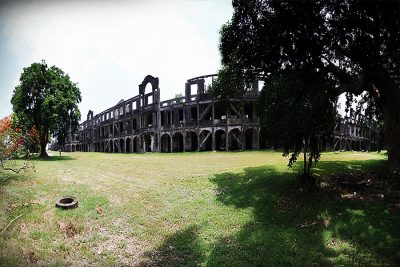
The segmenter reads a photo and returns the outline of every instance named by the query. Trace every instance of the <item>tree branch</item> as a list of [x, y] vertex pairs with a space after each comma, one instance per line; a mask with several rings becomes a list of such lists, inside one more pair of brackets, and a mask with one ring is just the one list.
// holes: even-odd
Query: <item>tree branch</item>
[[5, 228], [0, 232], [0, 237], [8, 227], [15, 221], [24, 215], [26, 213], [23, 213], [19, 215], [9, 222]]
[[4, 171], [11, 171], [17, 174], [18, 174], [23, 170], [25, 170], [29, 168], [34, 168], [33, 165], [30, 165], [26, 162], [24, 162], [24, 165], [22, 167], [16, 168], [5, 167], [4, 165], [4, 161], [2, 160], [0, 160], [0, 173], [2, 173]]
[[330, 72], [340, 81], [340, 85], [336, 89], [336, 94], [339, 95], [346, 92], [351, 93], [358, 95], [365, 91], [370, 91], [371, 89], [370, 83], [363, 72], [359, 78], [352, 76], [343, 69], [337, 66], [333, 63], [325, 56], [321, 54], [321, 58], [325, 60], [328, 65], [324, 65], [324, 68]]

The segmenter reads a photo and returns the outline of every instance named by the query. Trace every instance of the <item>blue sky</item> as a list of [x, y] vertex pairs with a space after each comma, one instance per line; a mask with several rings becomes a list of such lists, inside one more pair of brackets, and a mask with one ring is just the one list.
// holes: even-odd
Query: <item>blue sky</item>
[[50, 65], [56, 65], [69, 74], [73, 82], [77, 82], [82, 94], [82, 102], [79, 106], [84, 119], [89, 109], [93, 110], [95, 114], [115, 104], [121, 99], [126, 99], [138, 94], [138, 86], [148, 73], [160, 78], [161, 101], [173, 97], [177, 93], [184, 93], [184, 85], [186, 80], [192, 77], [215, 72], [220, 68], [219, 41], [219, 31], [222, 25], [231, 18], [232, 10], [231, 1], [225, 0], [129, 1], [26, 1], [16, 0], [0, 2], [0, 118], [6, 116], [12, 112], [10, 100], [23, 68], [43, 59]]

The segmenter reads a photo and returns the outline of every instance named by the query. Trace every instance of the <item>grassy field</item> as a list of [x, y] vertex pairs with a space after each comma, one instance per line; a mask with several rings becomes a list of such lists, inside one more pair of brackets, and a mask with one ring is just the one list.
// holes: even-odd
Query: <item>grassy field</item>
[[[315, 171], [321, 188], [309, 194], [301, 193], [296, 189], [300, 163], [291, 171], [286, 166], [288, 160], [279, 153], [259, 151], [231, 153], [218, 152], [163, 154], [136, 154], [68, 153], [42, 161], [34, 161], [36, 172], [28, 171], [18, 175], [6, 173], [0, 174], [0, 231], [15, 217], [24, 214], [0, 235], [0, 265], [85, 265], [192, 266], [277, 266], [288, 265], [311, 266], [348, 265], [400, 265], [399, 181], [385, 175], [386, 156], [375, 153], [325, 153]], [[374, 188], [355, 193], [339, 190], [335, 185], [335, 181], [355, 174], [373, 180]], [[58, 210], [54, 202], [63, 195], [75, 195], [79, 200], [79, 208], [72, 210]]]

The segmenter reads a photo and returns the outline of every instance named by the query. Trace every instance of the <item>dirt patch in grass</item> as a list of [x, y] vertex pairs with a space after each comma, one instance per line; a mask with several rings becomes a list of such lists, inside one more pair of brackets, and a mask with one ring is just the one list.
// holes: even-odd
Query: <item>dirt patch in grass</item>
[[105, 258], [109, 257], [107, 255], [112, 255], [116, 263], [126, 266], [126, 265], [131, 266], [136, 265], [140, 260], [144, 252], [143, 248], [138, 240], [132, 236], [128, 237], [123, 234], [117, 234], [109, 233], [104, 230], [101, 233], [102, 242], [100, 242], [91, 248], [94, 253], [100, 257]]
[[341, 199], [375, 201], [382, 201], [387, 204], [389, 209], [393, 211], [400, 209], [400, 189], [398, 184], [383, 176], [360, 171], [338, 175], [330, 175], [323, 178], [320, 182], [318, 191], [326, 193], [331, 196]]
[[380, 174], [373, 174], [362, 171], [358, 171], [341, 174], [316, 176], [318, 183], [317, 188], [310, 192], [306, 193], [295, 190], [289, 190], [279, 193], [275, 203], [275, 208], [279, 214], [287, 214], [298, 213], [295, 225], [300, 228], [306, 228], [321, 229], [329, 227], [330, 223], [329, 217], [322, 217], [317, 218], [313, 216], [307, 218], [306, 214], [302, 220], [301, 212], [310, 209], [307, 205], [312, 206], [316, 203], [324, 203], [326, 207], [342, 201], [346, 201], [362, 203], [379, 203], [385, 205], [390, 213], [397, 214], [400, 212], [400, 192], [399, 183], [387, 176]]
[[62, 232], [63, 232], [65, 236], [69, 238], [73, 238], [73, 237], [81, 232], [81, 230], [71, 222], [60, 222], [60, 228]]
[[[331, 175], [317, 176], [318, 184], [317, 188], [310, 192], [305, 194], [312, 198], [330, 200], [357, 200], [375, 202], [382, 202], [387, 204], [389, 209], [393, 211], [400, 210], [400, 191], [399, 184], [388, 178], [362, 171], [358, 171], [337, 175]], [[285, 210], [291, 207], [297, 208], [300, 205], [295, 200], [293, 196], [297, 194], [303, 194], [293, 190], [282, 192], [277, 200], [275, 207], [278, 209], [278, 212], [285, 212]]]
[[113, 261], [118, 264], [126, 266], [132, 266], [137, 264], [142, 256], [144, 252], [144, 245], [126, 229], [130, 229], [125, 225], [123, 218], [117, 218], [113, 224], [118, 230], [100, 227], [100, 228], [96, 230], [98, 237], [101, 241], [98, 242], [90, 248], [93, 253], [98, 257], [106, 259], [108, 257], [112, 255]]

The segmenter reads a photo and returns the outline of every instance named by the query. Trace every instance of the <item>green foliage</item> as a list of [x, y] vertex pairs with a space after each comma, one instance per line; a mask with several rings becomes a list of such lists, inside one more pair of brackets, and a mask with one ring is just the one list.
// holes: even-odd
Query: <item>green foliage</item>
[[[224, 68], [237, 77], [252, 78], [257, 74], [266, 77], [271, 73], [283, 69], [298, 69], [306, 65], [318, 68], [327, 68], [327, 61], [336, 61], [351, 74], [360, 74], [367, 65], [384, 66], [385, 70], [392, 73], [400, 72], [399, 68], [400, 54], [398, 45], [400, 38], [399, 3], [394, 1], [289, 1], [233, 0], [234, 13], [231, 20], [222, 27], [220, 49]], [[342, 80], [338, 72], [334, 72], [336, 81], [350, 84], [350, 80]], [[365, 85], [364, 91], [370, 89]]]
[[24, 69], [20, 79], [20, 83], [15, 89], [11, 102], [13, 105], [13, 111], [19, 122], [26, 130], [35, 127], [39, 133], [41, 148], [41, 155], [46, 157], [45, 147], [49, 140], [49, 133], [57, 137], [60, 145], [64, 144], [66, 135], [71, 126], [73, 131], [77, 127], [80, 117], [80, 113], [77, 105], [81, 100], [81, 96], [80, 91], [76, 84], [71, 81], [69, 76], [56, 66], [48, 67], [44, 60], [42, 63], [34, 63], [30, 66]]
[[400, 1], [331, 1], [323, 0], [311, 1], [233, 0], [234, 13], [231, 20], [222, 27], [220, 49], [223, 67], [217, 84], [222, 87], [214, 89], [217, 95], [234, 95], [233, 91], [240, 92], [246, 89], [242, 84], [249, 85], [257, 77], [267, 80], [274, 73], [284, 70], [293, 70], [311, 67], [316, 71], [323, 70], [326, 75], [336, 85], [331, 89], [337, 96], [345, 92], [357, 95], [367, 91], [367, 97], [374, 100], [368, 104], [376, 104], [382, 112], [385, 125], [385, 142], [387, 146], [391, 170], [400, 171], [400, 143], [397, 138], [400, 134], [400, 111], [398, 107], [400, 103], [399, 75], [400, 71]]
[[245, 93], [248, 88], [250, 88], [250, 84], [246, 84], [246, 79], [245, 81], [244, 75], [241, 70], [235, 69], [235, 66], [227, 65], [222, 68], [218, 73], [218, 78], [214, 81], [213, 85], [208, 90], [215, 96], [223, 100], [230, 98], [235, 98], [235, 97], [239, 98]]
[[259, 108], [260, 110], [260, 120], [261, 126], [266, 134], [268, 139], [281, 145], [284, 150], [284, 155], [291, 155], [288, 166], [291, 167], [302, 151], [305, 158], [308, 153], [309, 164], [304, 164], [304, 175], [306, 178], [310, 175], [310, 171], [312, 164], [312, 160], [316, 164], [320, 157], [320, 152], [318, 144], [319, 140], [332, 135], [336, 112], [333, 103], [336, 99], [327, 93], [332, 85], [325, 77], [322, 73], [314, 71], [310, 70], [283, 71], [272, 76], [265, 85], [261, 93]]
[[183, 94], [181, 93], [176, 93], [174, 98], [175, 98], [177, 103], [181, 103], [182, 102]]

